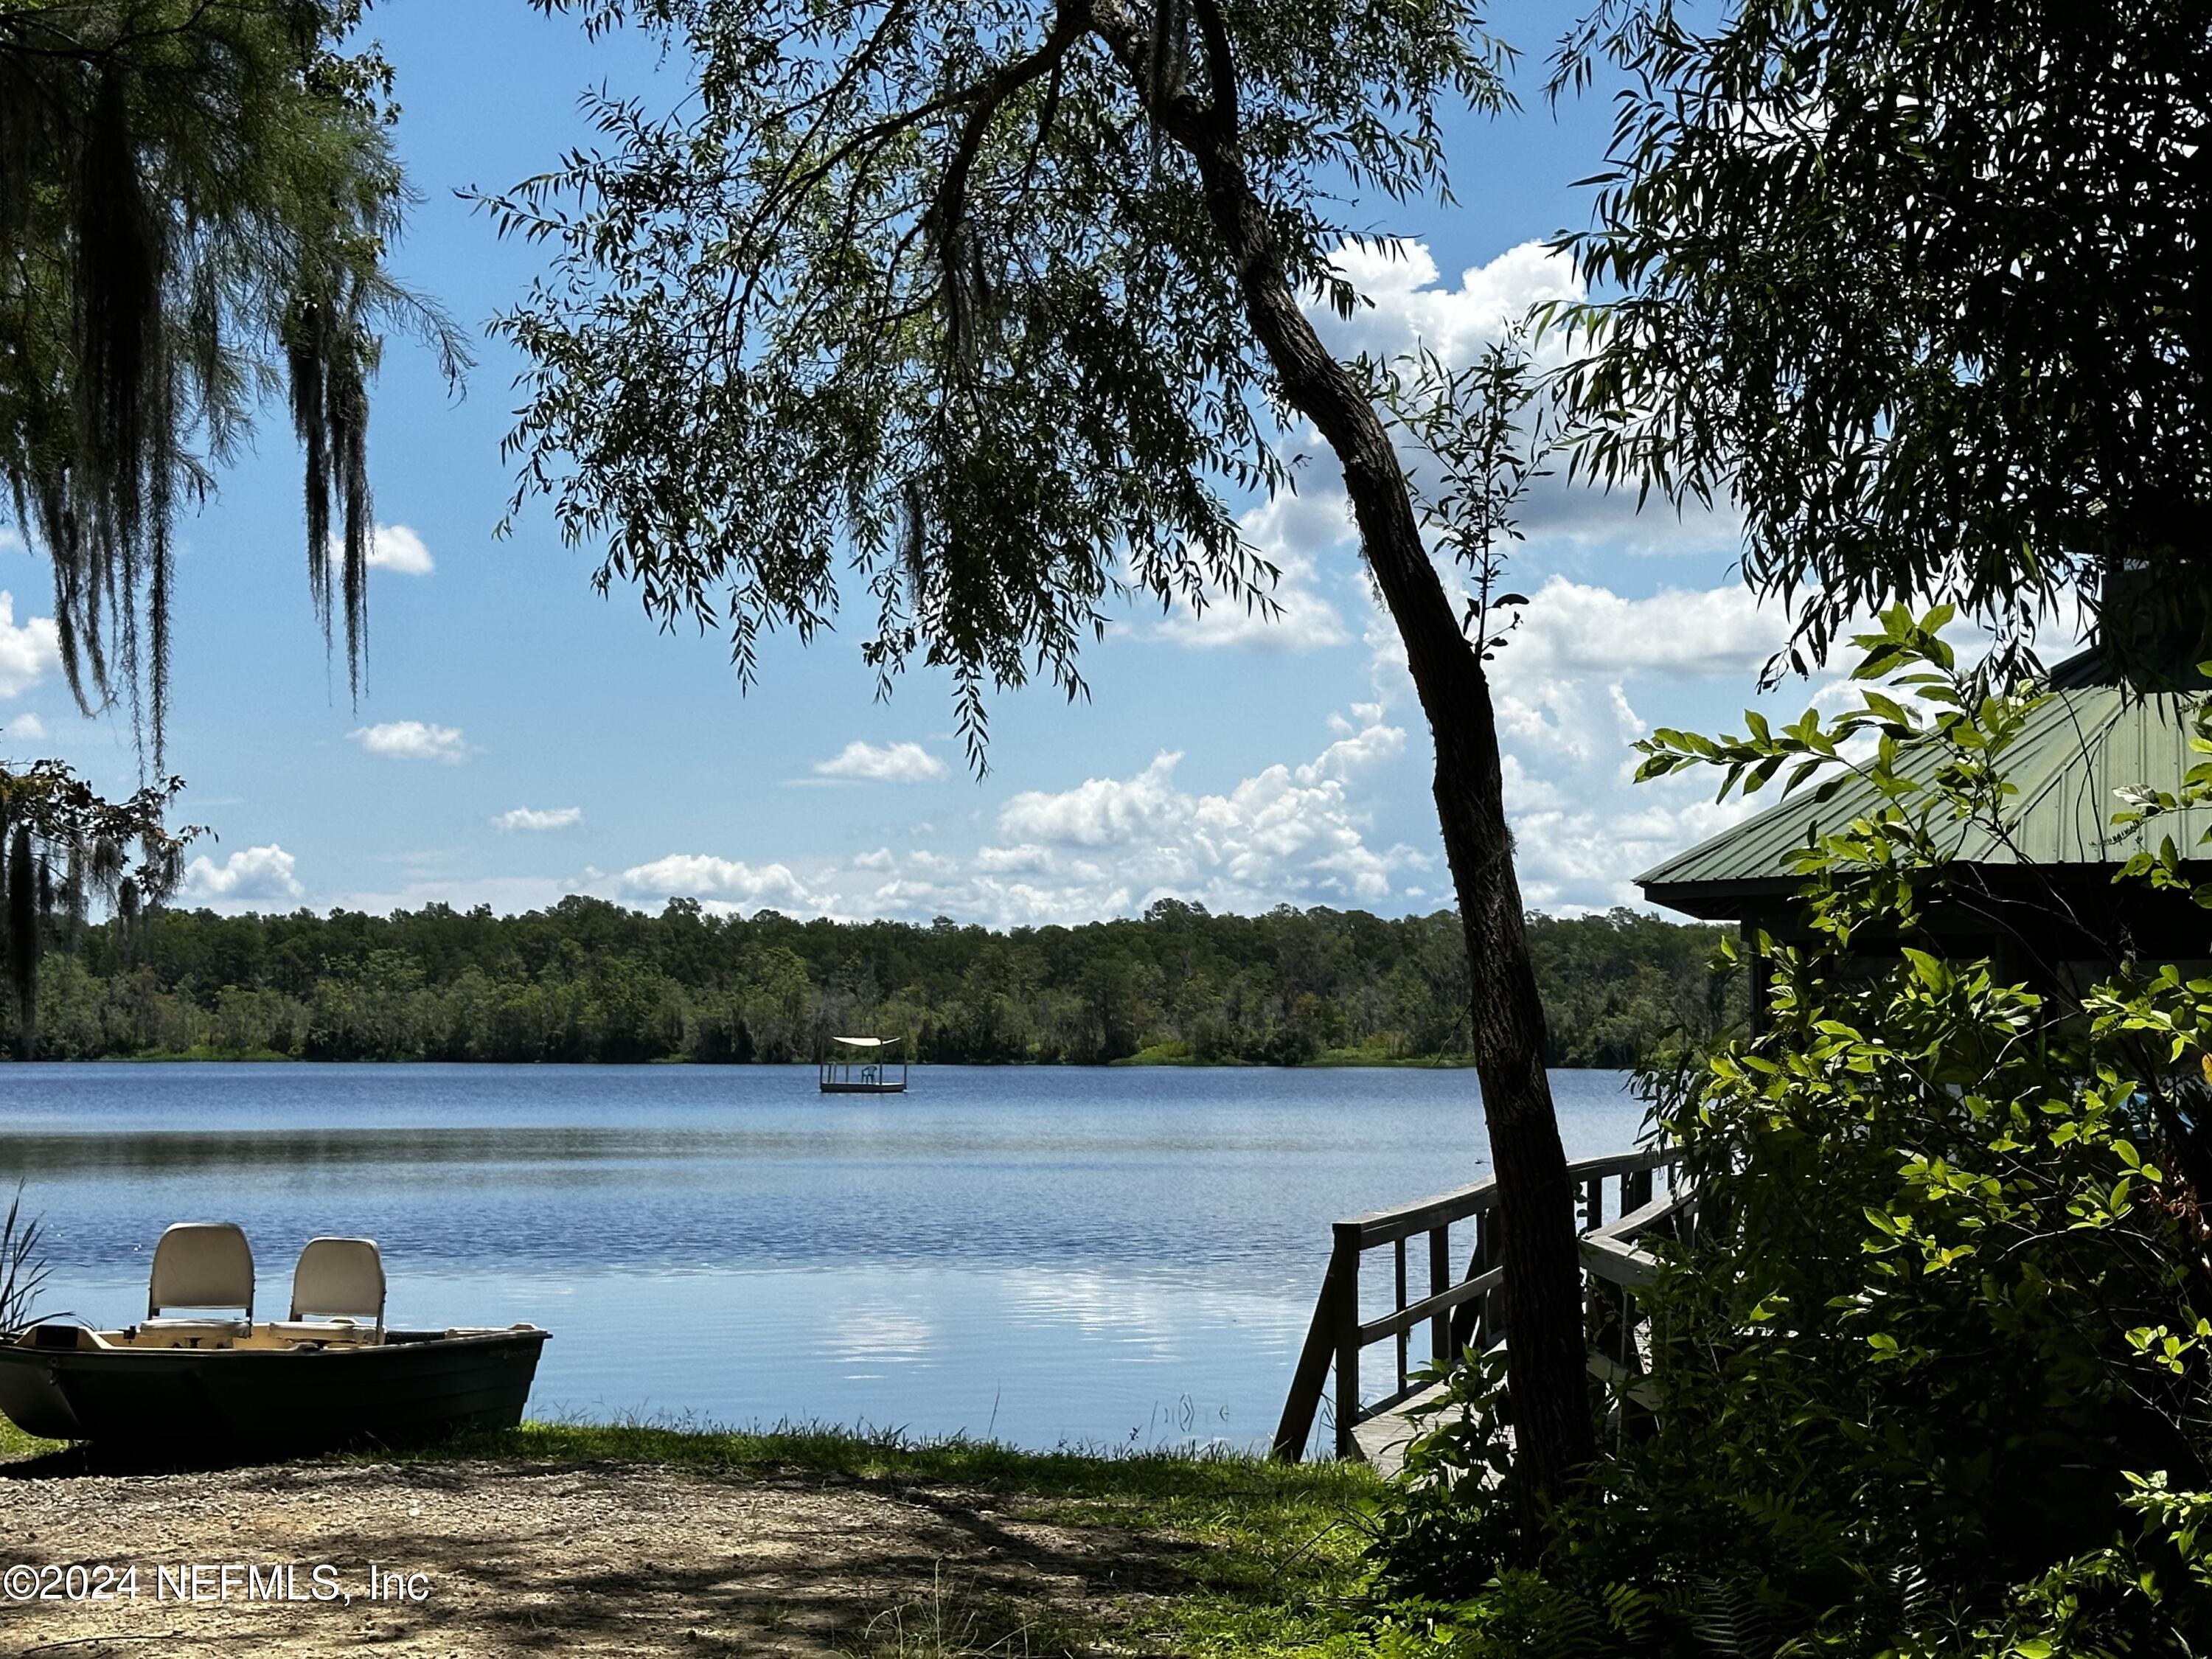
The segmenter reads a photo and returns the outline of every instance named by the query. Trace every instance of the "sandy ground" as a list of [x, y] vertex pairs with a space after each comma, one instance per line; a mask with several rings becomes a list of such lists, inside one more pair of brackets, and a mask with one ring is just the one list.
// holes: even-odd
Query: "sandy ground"
[[[0, 1479], [0, 1654], [58, 1653], [71, 1658], [176, 1653], [325, 1655], [373, 1650], [411, 1655], [731, 1653], [890, 1656], [1060, 1653], [1094, 1620], [1141, 1632], [1146, 1600], [1179, 1587], [1176, 1545], [1020, 1519], [1018, 1498], [918, 1486], [716, 1476], [652, 1466], [304, 1463], [204, 1474]], [[48, 1565], [108, 1565], [112, 1576], [46, 1574]], [[135, 1599], [122, 1594], [124, 1569], [136, 1565]], [[23, 1599], [48, 1588], [78, 1599]], [[82, 1599], [104, 1584], [114, 1599]]]

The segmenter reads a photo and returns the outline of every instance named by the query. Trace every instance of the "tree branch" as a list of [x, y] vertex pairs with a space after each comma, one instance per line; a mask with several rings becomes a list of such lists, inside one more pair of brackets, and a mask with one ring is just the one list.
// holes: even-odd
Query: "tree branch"
[[1194, 0], [1194, 11], [1206, 48], [1208, 82], [1212, 98], [1212, 113], [1224, 142], [1233, 144], [1237, 139], [1241, 120], [1237, 76], [1225, 24], [1217, 0]]
[[1064, 57], [1054, 64], [1038, 119], [1037, 130], [1030, 146], [1016, 195], [1018, 200], [1028, 194], [1039, 155], [1048, 137], [1057, 113], [1062, 84], [1065, 60]]
[[1036, 51], [1006, 65], [975, 88], [960, 140], [941, 179], [927, 215], [941, 246], [963, 215], [968, 176], [989, 123], [1010, 96], [1045, 72], [1056, 71], [1069, 50], [1091, 28], [1090, 0], [1068, 0], [1057, 11], [1051, 31]]

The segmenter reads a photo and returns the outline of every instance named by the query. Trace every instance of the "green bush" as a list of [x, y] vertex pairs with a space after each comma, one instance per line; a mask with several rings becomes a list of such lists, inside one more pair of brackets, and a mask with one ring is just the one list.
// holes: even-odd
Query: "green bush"
[[1697, 1066], [1645, 1078], [1657, 1119], [1699, 1184], [1698, 1224], [1641, 1298], [1652, 1322], [1655, 1416], [1614, 1422], [1607, 1453], [1551, 1522], [1533, 1568], [1510, 1559], [1510, 1479], [1497, 1480], [1492, 1375], [1471, 1372], [1448, 1419], [1417, 1445], [1378, 1527], [1372, 1620], [1349, 1644], [1380, 1654], [1943, 1655], [2202, 1654], [2212, 1638], [2212, 1278], [2197, 1187], [2182, 1173], [2202, 1161], [2212, 1065], [2212, 981], [2136, 963], [2076, 1002], [2003, 982], [1985, 962], [1947, 962], [1909, 946], [1874, 973], [1853, 938], [1911, 936], [1961, 821], [2004, 810], [2003, 755], [2040, 699], [1960, 672], [1937, 634], [1946, 617], [1898, 613], [1869, 637], [1862, 678], [1906, 672], [1843, 722], [1714, 741], [1662, 732], [1648, 746], [1647, 773], [1714, 762], [1736, 780], [1810, 762], [1800, 782], [1849, 768], [1873, 785], [1874, 807], [1797, 855], [1816, 944], [1776, 953], [1770, 1028], [1709, 1044]]
[[1516, 1547], [1518, 1492], [1514, 1479], [1506, 1416], [1503, 1350], [1471, 1353], [1464, 1364], [1451, 1368], [1432, 1367], [1413, 1380], [1423, 1391], [1440, 1381], [1443, 1390], [1407, 1413], [1421, 1432], [1407, 1449], [1401, 1476], [1378, 1511], [1370, 1555], [1373, 1593], [1404, 1617], [1407, 1603], [1447, 1603], [1475, 1595]]

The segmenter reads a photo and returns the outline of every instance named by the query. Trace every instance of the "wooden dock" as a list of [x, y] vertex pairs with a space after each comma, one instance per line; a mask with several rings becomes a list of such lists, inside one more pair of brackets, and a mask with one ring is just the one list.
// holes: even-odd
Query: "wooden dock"
[[[1324, 1400], [1332, 1396], [1334, 1455], [1364, 1460], [1395, 1475], [1417, 1430], [1406, 1413], [1433, 1398], [1440, 1386], [1419, 1382], [1424, 1361], [1502, 1345], [1509, 1336], [1494, 1218], [1498, 1193], [1493, 1177], [1465, 1188], [1334, 1224], [1332, 1253], [1273, 1443], [1276, 1456], [1295, 1462], [1306, 1455]], [[1686, 1237], [1696, 1217], [1693, 1196], [1672, 1150], [1641, 1149], [1572, 1163], [1592, 1375], [1615, 1389], [1618, 1405], [1636, 1404], [1648, 1345], [1631, 1290], [1656, 1276], [1659, 1261], [1648, 1246], [1657, 1237]], [[1363, 1355], [1385, 1341], [1393, 1345], [1395, 1388], [1373, 1399], [1362, 1389]], [[1363, 1282], [1381, 1262], [1370, 1255], [1388, 1249], [1391, 1310], [1371, 1319], [1363, 1317]], [[1425, 1294], [1411, 1297], [1408, 1243], [1425, 1238]], [[1425, 1334], [1416, 1358], [1414, 1333]]]
[[1408, 1414], [1443, 1394], [1443, 1384], [1438, 1383], [1416, 1393], [1394, 1408], [1364, 1418], [1352, 1429], [1357, 1456], [1374, 1467], [1385, 1479], [1396, 1477], [1402, 1467], [1406, 1448], [1419, 1431]]

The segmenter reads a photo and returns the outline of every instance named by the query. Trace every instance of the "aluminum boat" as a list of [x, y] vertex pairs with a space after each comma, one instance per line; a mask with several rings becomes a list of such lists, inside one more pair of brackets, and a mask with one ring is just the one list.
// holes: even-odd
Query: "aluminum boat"
[[242, 1231], [228, 1222], [171, 1226], [155, 1249], [145, 1321], [112, 1331], [47, 1321], [0, 1336], [0, 1411], [27, 1433], [46, 1438], [182, 1451], [229, 1446], [319, 1446], [427, 1439], [463, 1427], [510, 1427], [520, 1421], [548, 1332], [526, 1323], [501, 1328], [386, 1329], [383, 1264], [373, 1241], [318, 1237], [303, 1250], [295, 1273], [290, 1318], [255, 1322], [252, 1255]]

